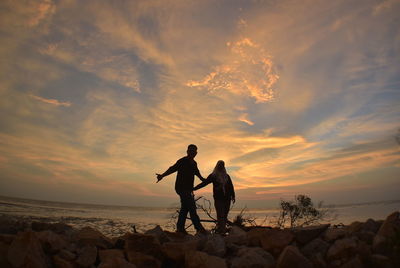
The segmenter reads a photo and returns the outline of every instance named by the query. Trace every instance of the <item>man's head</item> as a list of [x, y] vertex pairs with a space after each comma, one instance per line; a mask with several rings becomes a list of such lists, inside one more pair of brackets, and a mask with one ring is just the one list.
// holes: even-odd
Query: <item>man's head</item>
[[197, 146], [193, 144], [189, 144], [191, 145], [188, 145], [187, 152], [188, 157], [193, 158], [197, 155]]

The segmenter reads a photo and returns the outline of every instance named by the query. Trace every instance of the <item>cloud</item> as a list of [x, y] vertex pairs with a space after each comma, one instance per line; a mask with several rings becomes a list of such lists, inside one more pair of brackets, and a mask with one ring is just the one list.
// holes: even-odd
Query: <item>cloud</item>
[[55, 99], [48, 99], [41, 97], [33, 95], [31, 95], [31, 97], [44, 103], [45, 103], [57, 106], [61, 106], [68, 107], [72, 105], [71, 102], [61, 102]]
[[241, 114], [238, 119], [240, 121], [245, 123], [249, 125], [255, 125], [253, 124], [255, 123], [250, 120], [249, 120], [248, 116], [249, 118], [249, 114], [245, 113], [246, 114]]
[[188, 86], [206, 90], [211, 94], [217, 94], [221, 91], [226, 91], [234, 95], [249, 97], [253, 98], [257, 102], [266, 102], [271, 101], [274, 97], [274, 87], [279, 77], [274, 69], [273, 63], [270, 57], [259, 44], [257, 44], [248, 38], [244, 38], [232, 43], [228, 42], [227, 45], [231, 52], [231, 57], [224, 63], [214, 67], [212, 71], [201, 80], [197, 81], [192, 80], [187, 82]]

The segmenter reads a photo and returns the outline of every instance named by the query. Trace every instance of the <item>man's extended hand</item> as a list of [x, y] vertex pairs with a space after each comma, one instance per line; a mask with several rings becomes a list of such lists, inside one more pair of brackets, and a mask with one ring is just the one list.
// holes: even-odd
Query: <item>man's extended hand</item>
[[160, 174], [156, 173], [157, 177], [157, 182], [155, 183], [157, 183], [164, 177]]

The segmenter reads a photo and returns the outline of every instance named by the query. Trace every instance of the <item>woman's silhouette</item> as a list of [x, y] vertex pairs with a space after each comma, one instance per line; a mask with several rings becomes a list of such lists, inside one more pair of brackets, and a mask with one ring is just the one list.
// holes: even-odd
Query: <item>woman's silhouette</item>
[[217, 232], [222, 234], [226, 234], [226, 229], [227, 217], [230, 209], [231, 199], [235, 204], [235, 194], [233, 185], [230, 176], [227, 174], [224, 161], [219, 160], [216, 165], [212, 173], [208, 176], [206, 180], [194, 187], [193, 190], [197, 190], [213, 182], [213, 191], [214, 203], [217, 214]]

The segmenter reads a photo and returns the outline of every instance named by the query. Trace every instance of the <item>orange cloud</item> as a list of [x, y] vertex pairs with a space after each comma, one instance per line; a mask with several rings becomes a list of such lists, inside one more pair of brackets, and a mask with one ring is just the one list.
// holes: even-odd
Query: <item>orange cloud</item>
[[48, 99], [41, 97], [33, 95], [30, 96], [33, 97], [35, 99], [45, 103], [57, 106], [63, 106], [68, 107], [72, 105], [70, 102], [61, 102], [55, 99]]
[[213, 68], [214, 70], [207, 75], [201, 80], [197, 81], [193, 80], [187, 82], [186, 85], [190, 87], [198, 87], [207, 91], [211, 94], [216, 94], [220, 92], [228, 92], [234, 95], [241, 96], [247, 96], [253, 98], [257, 102], [267, 102], [274, 99], [274, 87], [279, 78], [274, 70], [273, 63], [270, 56], [266, 53], [262, 47], [248, 38], [243, 39], [233, 43], [226, 43], [231, 52], [231, 57], [226, 60], [226, 62]]

